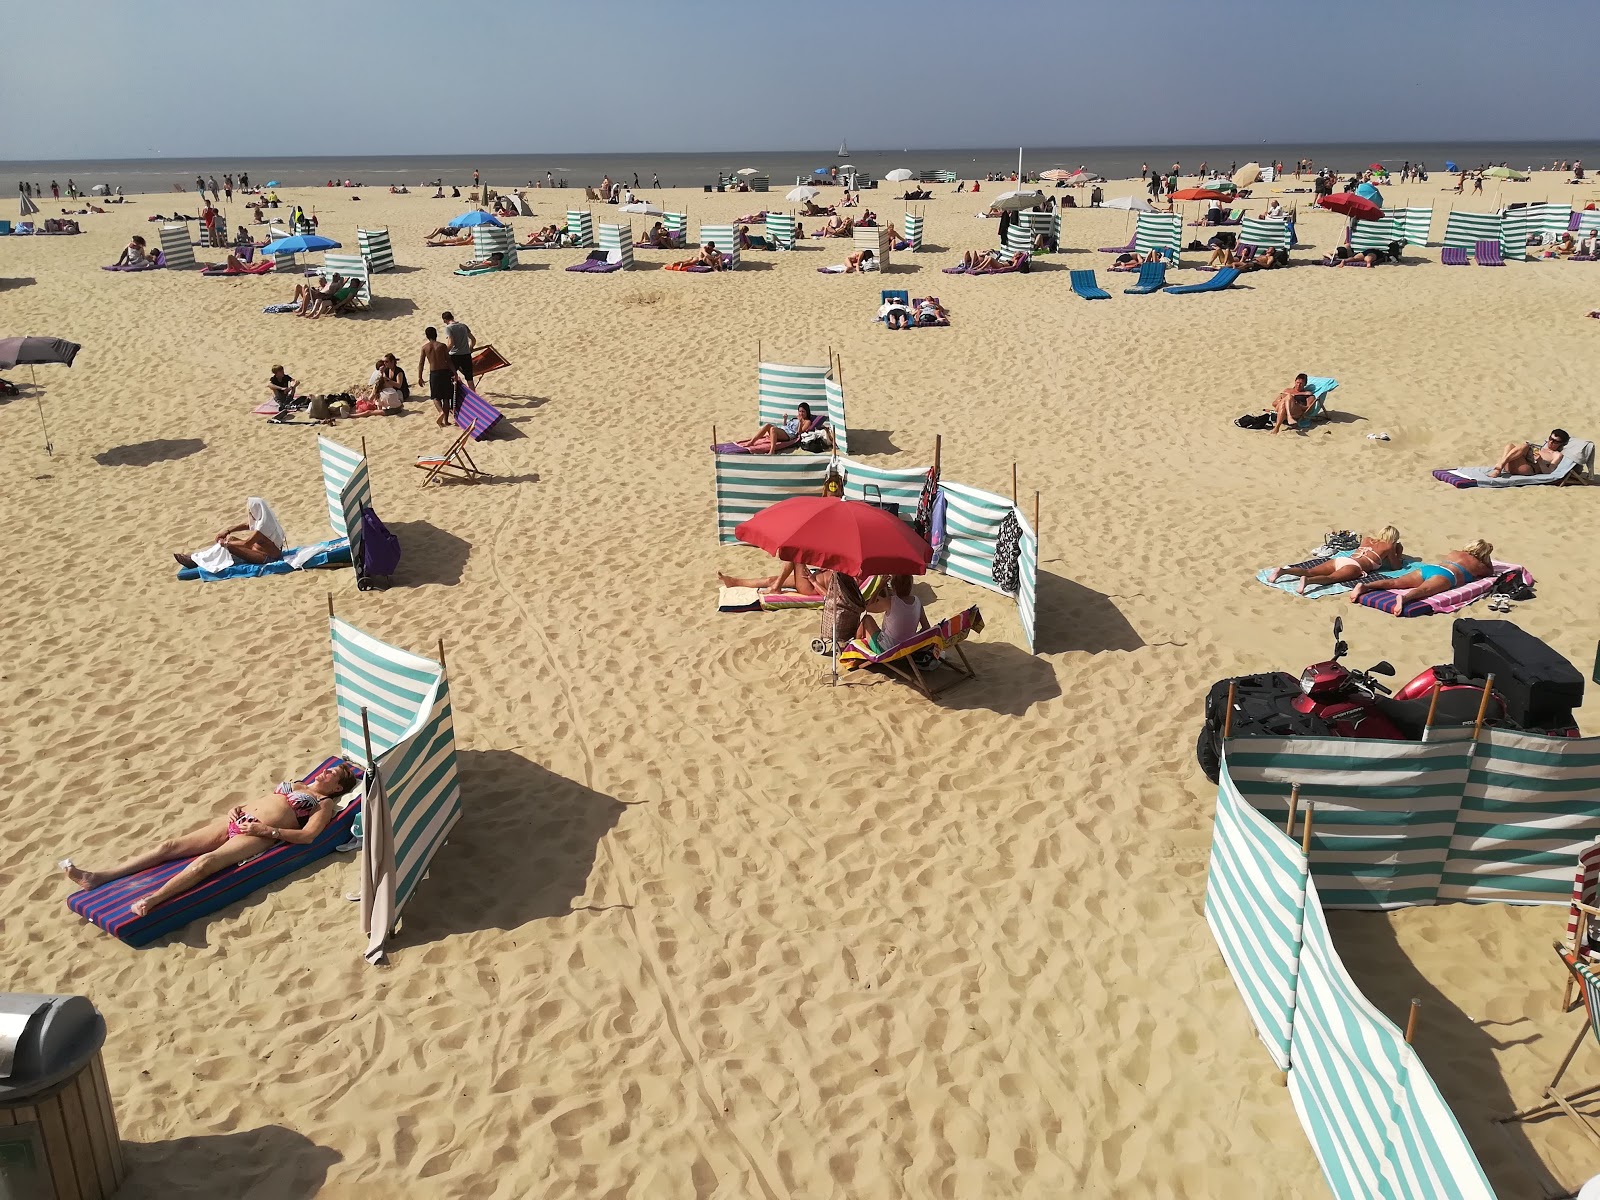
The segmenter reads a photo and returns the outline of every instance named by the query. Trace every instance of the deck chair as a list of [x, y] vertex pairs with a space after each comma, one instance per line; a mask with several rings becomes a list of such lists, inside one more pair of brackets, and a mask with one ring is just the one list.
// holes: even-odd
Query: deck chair
[[1556, 940], [1552, 946], [1570, 975], [1569, 992], [1572, 984], [1576, 984], [1586, 1019], [1543, 1094], [1544, 1099], [1538, 1104], [1495, 1119], [1499, 1124], [1518, 1123], [1554, 1113], [1558, 1111], [1575, 1119], [1590, 1138], [1600, 1147], [1600, 1132], [1591, 1119], [1576, 1109], [1575, 1102], [1600, 1093], [1600, 1083], [1565, 1093], [1558, 1091], [1558, 1085], [1587, 1038], [1593, 1037], [1600, 1041], [1600, 973], [1578, 959], [1571, 949]]
[[[960, 683], [976, 677], [960, 645], [971, 633], [983, 631], [984, 624], [980, 609], [974, 605], [892, 647], [875, 648], [875, 639], [859, 638], [853, 640], [838, 651], [838, 667], [847, 671], [873, 666], [880, 667], [909, 683], [930, 700]], [[939, 657], [938, 665], [950, 668], [958, 676], [937, 687], [931, 685], [912, 655], [930, 651]], [[959, 667], [947, 655], [951, 651], [960, 661]]]
[[1141, 295], [1148, 294], [1161, 290], [1165, 285], [1166, 263], [1162, 262], [1141, 263], [1138, 280], [1134, 285], [1124, 289], [1124, 294]]
[[1337, 380], [1327, 377], [1308, 378], [1307, 385], [1316, 398], [1307, 413], [1291, 427], [1297, 432], [1308, 431], [1314, 424], [1327, 420], [1326, 398], [1338, 385]]
[[493, 371], [513, 365], [500, 354], [492, 343], [477, 347], [472, 354], [473, 377], [477, 379]]
[[480, 435], [476, 433], [474, 424], [469, 421], [443, 455], [419, 455], [413, 466], [427, 472], [422, 484], [423, 488], [434, 482], [443, 482], [448, 477], [458, 477], [471, 482], [492, 477], [488, 473], [478, 468], [466, 448], [469, 439], [476, 440]]
[[1440, 261], [1442, 266], [1458, 266], [1469, 265], [1469, 251], [1463, 247], [1444, 247], [1441, 252]]
[[1070, 274], [1070, 284], [1072, 292], [1086, 300], [1111, 299], [1111, 294], [1099, 286], [1093, 270], [1073, 270]]
[[[1576, 958], [1588, 964], [1600, 958], [1600, 926], [1593, 923], [1600, 913], [1600, 874], [1600, 841], [1596, 841], [1578, 853], [1567, 931], [1569, 947]], [[1569, 974], [1562, 1002], [1563, 1011], [1571, 1008], [1575, 978]]]
[[1237, 268], [1229, 267], [1220, 270], [1209, 280], [1202, 283], [1178, 286], [1169, 286], [1164, 289], [1166, 294], [1190, 294], [1223, 290], [1232, 285], [1240, 273]]
[[466, 428], [473, 441], [481, 441], [503, 418], [503, 413], [470, 388], [463, 388], [457, 411], [457, 424]]
[[1501, 245], [1498, 241], [1482, 240], [1475, 243], [1474, 256], [1478, 266], [1504, 266], [1504, 262]]

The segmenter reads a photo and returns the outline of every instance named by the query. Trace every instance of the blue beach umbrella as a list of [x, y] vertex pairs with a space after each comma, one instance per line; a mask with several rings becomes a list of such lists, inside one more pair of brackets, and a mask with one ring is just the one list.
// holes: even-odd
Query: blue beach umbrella
[[273, 180], [267, 182], [264, 186], [268, 188], [272, 188], [280, 186], [278, 180]]
[[460, 215], [448, 222], [448, 226], [452, 228], [464, 228], [482, 225], [502, 226], [502, 222], [488, 212], [481, 210], [473, 210]]
[[826, 168], [818, 168], [813, 171], [813, 176], [826, 176], [830, 174], [829, 170]]
[[1354, 189], [1356, 194], [1370, 201], [1381, 208], [1383, 204], [1383, 197], [1380, 191], [1370, 183], [1363, 182]]
[[337, 248], [342, 244], [334, 240], [314, 234], [292, 236], [268, 244], [262, 251], [262, 255], [295, 254]]
[[1454, 172], [1458, 170], [1457, 164], [1453, 161], [1447, 160], [1445, 164], [1445, 170], [1448, 172]]

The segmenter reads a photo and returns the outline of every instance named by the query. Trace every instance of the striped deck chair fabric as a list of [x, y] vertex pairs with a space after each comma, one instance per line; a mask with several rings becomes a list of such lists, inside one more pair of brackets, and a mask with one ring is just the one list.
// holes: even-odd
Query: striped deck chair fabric
[[395, 265], [390, 233], [387, 228], [373, 230], [357, 229], [359, 252], [368, 260], [371, 273], [381, 273], [393, 270]]
[[196, 263], [191, 238], [186, 225], [180, 223], [164, 224], [160, 227], [160, 246], [166, 268], [193, 268]]
[[[596, 245], [593, 215], [587, 210], [567, 210], [566, 216], [567, 232], [574, 246], [593, 249]], [[673, 214], [667, 214], [668, 219]]]
[[1487, 240], [1476, 243], [1474, 250], [1474, 256], [1478, 266], [1505, 266], [1502, 254], [1502, 244], [1498, 241]]
[[368, 961], [381, 961], [386, 941], [461, 814], [456, 742], [447, 673], [443, 664], [384, 643], [343, 621], [332, 617], [330, 625], [339, 731], [344, 755], [358, 762], [367, 762], [362, 713], [370, 729], [374, 776], [368, 782], [363, 823], [362, 916], [368, 936]]
[[462, 388], [456, 415], [456, 424], [475, 441], [481, 441], [503, 418], [503, 414], [471, 388]]
[[[362, 807], [358, 796], [347, 803], [312, 842], [305, 844], [281, 843], [250, 860], [218, 872], [142, 916], [134, 916], [130, 906], [184, 870], [194, 859], [174, 860], [91, 889], [76, 892], [66, 900], [70, 910], [133, 948], [142, 948], [201, 917], [217, 911], [333, 853], [337, 847], [348, 840]], [[330, 757], [300, 780], [306, 783], [340, 759]]]
[[1406, 208], [1394, 208], [1385, 210], [1386, 217], [1394, 219], [1400, 227], [1406, 245], [1427, 246], [1430, 240], [1433, 211], [1431, 207], [1414, 206]]
[[[1600, 974], [1558, 941], [1553, 947], [1569, 975], [1567, 994], [1570, 998], [1575, 984], [1582, 1004], [1585, 1018], [1571, 1046], [1542, 1095], [1542, 1101], [1497, 1120], [1501, 1123], [1517, 1123], [1559, 1112], [1573, 1119], [1594, 1143], [1600, 1144], [1600, 1129], [1595, 1126], [1593, 1118], [1575, 1108], [1575, 1101], [1593, 1097], [1600, 1085], [1593, 1085], [1572, 1091], [1560, 1091], [1561, 1081], [1586, 1041], [1592, 1040], [1600, 1045]], [[1570, 1189], [1560, 1194], [1577, 1194]], [[1546, 1190], [1545, 1195], [1557, 1194]]]
[[727, 269], [736, 269], [739, 265], [740, 250], [735, 225], [706, 225], [702, 224], [699, 229], [698, 241], [702, 244], [709, 242], [713, 243], [718, 251], [730, 260], [727, 264]]
[[919, 214], [905, 213], [902, 220], [901, 231], [905, 239], [909, 244], [909, 252], [916, 252], [922, 248], [924, 239], [925, 216]]
[[1394, 242], [1406, 243], [1405, 232], [1400, 221], [1395, 217], [1386, 215], [1383, 219], [1372, 221], [1354, 221], [1349, 232], [1351, 250], [1358, 253], [1370, 249], [1386, 250]]
[[[662, 216], [661, 220], [668, 235], [674, 246], [681, 247], [687, 245], [688, 231], [688, 222], [687, 213], [666, 212]], [[771, 217], [769, 213], [769, 231]], [[569, 224], [571, 215], [569, 212]]]
[[760, 362], [758, 366], [758, 424], [780, 424], [795, 413], [800, 403], [806, 403], [814, 414], [827, 412], [827, 398], [825, 382], [831, 372], [831, 365], [800, 365]]
[[779, 501], [796, 496], [820, 494], [831, 464], [829, 457], [802, 455], [769, 456], [763, 455], [715, 455], [715, 475], [718, 539], [721, 544], [738, 544], [735, 530], [738, 525]]
[[355, 296], [362, 305], [370, 305], [372, 298], [370, 283], [370, 273], [365, 258], [359, 254], [338, 254], [330, 252], [325, 254], [319, 272], [323, 279], [328, 279], [334, 272], [349, 280], [358, 280], [360, 284]]
[[768, 212], [765, 226], [766, 236], [778, 250], [793, 250], [795, 241], [795, 216], [791, 213], [778, 213]]
[[1246, 216], [1240, 225], [1239, 240], [1261, 248], [1267, 247], [1289, 249], [1291, 245], [1289, 226], [1286, 221]]
[[1444, 266], [1460, 266], [1469, 265], [1469, 252], [1466, 248], [1458, 247], [1445, 247], [1441, 250], [1440, 263]]
[[855, 228], [853, 232], [853, 242], [856, 251], [872, 250], [879, 271], [887, 271], [890, 267], [893, 241], [886, 226], [864, 228]]
[[[930, 699], [975, 675], [961, 645], [970, 634], [983, 631], [984, 623], [979, 606], [972, 606], [893, 646], [883, 646], [881, 636], [854, 639], [838, 650], [838, 666], [846, 672], [870, 666], [884, 667], [911, 684]], [[924, 669], [914, 661], [913, 656], [932, 652], [940, 658], [940, 665], [950, 669], [958, 676], [937, 688], [924, 679]], [[947, 656], [953, 654], [959, 661], [959, 666]]]
[[634, 265], [632, 228], [631, 224], [600, 224], [599, 229], [599, 248], [607, 252], [608, 261], [620, 263], [620, 269], [629, 271]]
[[[1579, 960], [1590, 963], [1600, 958], [1600, 920], [1590, 910], [1600, 907], [1600, 840], [1578, 852], [1565, 939], [1569, 949]], [[1570, 980], [1563, 1002], [1563, 1008], [1570, 1007], [1572, 986]]]
[[1170, 261], [1176, 265], [1182, 243], [1183, 228], [1181, 215], [1174, 213], [1169, 214], [1149, 212], [1139, 212], [1137, 218], [1134, 239], [1134, 248], [1141, 255], [1157, 249], [1170, 251]]

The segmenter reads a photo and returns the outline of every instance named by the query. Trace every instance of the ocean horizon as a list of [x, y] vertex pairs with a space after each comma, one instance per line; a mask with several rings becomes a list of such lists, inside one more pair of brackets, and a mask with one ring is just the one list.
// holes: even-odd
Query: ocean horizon
[[[827, 150], [567, 153], [271, 156], [231, 155], [0, 161], [0, 175], [47, 188], [53, 178], [64, 188], [69, 177], [84, 191], [98, 183], [132, 194], [191, 190], [196, 175], [248, 172], [254, 185], [276, 180], [283, 187], [317, 186], [349, 179], [366, 186], [418, 185], [442, 178], [446, 185], [468, 185], [475, 169], [495, 187], [515, 187], [565, 179], [569, 186], [593, 185], [605, 174], [647, 187], [659, 176], [662, 187], [700, 187], [747, 167], [769, 175], [775, 183], [807, 178], [817, 169], [848, 163], [878, 179], [894, 168], [953, 171], [963, 179], [1016, 169], [1017, 148], [857, 148], [843, 155]], [[1600, 167], [1600, 141], [1374, 141], [1370, 142], [1119, 146], [1022, 147], [1022, 164], [1026, 171], [1085, 166], [1112, 179], [1137, 177], [1143, 164], [1166, 169], [1178, 161], [1185, 174], [1193, 174], [1202, 162], [1212, 167], [1280, 159], [1289, 164], [1304, 156], [1345, 173], [1377, 162], [1395, 170], [1406, 160], [1442, 172], [1448, 160], [1469, 167], [1501, 162], [1519, 169], [1547, 169], [1553, 160], [1578, 159]]]

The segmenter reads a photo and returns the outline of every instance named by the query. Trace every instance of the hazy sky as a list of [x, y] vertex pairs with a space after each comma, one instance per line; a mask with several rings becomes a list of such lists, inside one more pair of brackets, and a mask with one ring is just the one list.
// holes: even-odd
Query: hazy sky
[[[236, 6], [159, 0], [53, 0], [48, 18], [13, 27], [0, 73], [1, 153], [8, 159], [180, 156], [808, 149], [845, 137], [862, 148], [981, 146], [1546, 139], [1593, 136], [1600, 117], [1591, 59], [1597, 10], [1591, 0], [1147, 0], [1111, 2], [920, 0], [868, 6], [625, 0], [599, 5], [514, 0], [475, 4], [385, 0], [277, 0]], [[216, 32], [202, 37], [200, 17], [210, 12]]]

